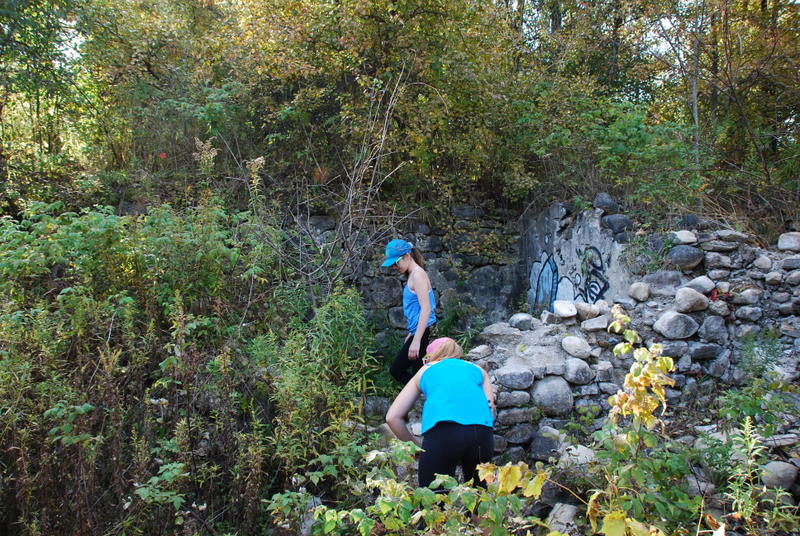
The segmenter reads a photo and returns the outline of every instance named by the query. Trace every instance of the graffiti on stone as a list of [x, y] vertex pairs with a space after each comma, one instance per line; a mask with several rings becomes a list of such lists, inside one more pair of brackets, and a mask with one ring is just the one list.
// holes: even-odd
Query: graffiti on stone
[[607, 264], [598, 248], [591, 246], [583, 248], [576, 248], [575, 253], [578, 262], [574, 262], [567, 270], [564, 262], [558, 262], [554, 255], [542, 252], [539, 260], [534, 263], [531, 269], [529, 299], [534, 306], [543, 306], [552, 311], [553, 303], [556, 299], [562, 299], [590, 303], [594, 303], [604, 298], [609, 288], [609, 283], [606, 273]]

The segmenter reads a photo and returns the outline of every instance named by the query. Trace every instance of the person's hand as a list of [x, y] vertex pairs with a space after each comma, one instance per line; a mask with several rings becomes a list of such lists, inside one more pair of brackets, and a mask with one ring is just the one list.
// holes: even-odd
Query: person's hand
[[408, 360], [416, 360], [419, 356], [420, 342], [416, 341], [412, 341], [408, 351]]

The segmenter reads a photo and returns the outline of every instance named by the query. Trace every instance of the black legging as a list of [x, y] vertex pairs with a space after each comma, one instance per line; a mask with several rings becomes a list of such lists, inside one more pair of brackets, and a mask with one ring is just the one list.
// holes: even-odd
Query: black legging
[[412, 378], [421, 367], [423, 363], [423, 357], [429, 342], [430, 327], [425, 329], [421, 340], [419, 354], [416, 359], [409, 359], [408, 352], [413, 339], [413, 334], [407, 338], [403, 346], [398, 352], [390, 368], [390, 373], [394, 379], [404, 385]]
[[488, 462], [492, 460], [494, 441], [492, 427], [480, 425], [464, 425], [450, 421], [444, 421], [438, 423], [424, 434], [423, 441], [423, 452], [419, 458], [418, 477], [420, 487], [427, 487], [434, 480], [435, 474], [444, 474], [455, 476], [456, 467], [461, 465], [465, 481], [472, 479], [474, 485], [481, 485], [476, 467], [480, 463]]

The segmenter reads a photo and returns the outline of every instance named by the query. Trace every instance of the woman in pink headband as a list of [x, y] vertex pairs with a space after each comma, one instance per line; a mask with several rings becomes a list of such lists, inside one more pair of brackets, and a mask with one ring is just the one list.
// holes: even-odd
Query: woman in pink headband
[[419, 487], [429, 486], [437, 474], [455, 475], [456, 467], [462, 466], [464, 478], [478, 484], [477, 465], [491, 460], [493, 452], [494, 396], [492, 385], [487, 373], [479, 366], [461, 359], [463, 352], [460, 346], [451, 338], [444, 337], [435, 340], [427, 346], [424, 366], [413, 376], [393, 402], [386, 415], [386, 423], [399, 440], [419, 443], [406, 426], [406, 416], [421, 395], [425, 394], [422, 417], [423, 452], [419, 461]]

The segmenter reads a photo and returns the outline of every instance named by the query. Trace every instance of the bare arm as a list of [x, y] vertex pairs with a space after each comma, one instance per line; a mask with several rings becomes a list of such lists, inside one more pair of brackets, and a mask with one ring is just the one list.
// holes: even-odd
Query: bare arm
[[485, 395], [489, 404], [493, 416], [496, 415], [495, 396], [493, 386], [490, 378], [485, 370], [482, 367], [481, 370], [483, 377], [483, 383], [482, 387]]
[[429, 294], [431, 287], [429, 279], [426, 273], [422, 270], [418, 270], [411, 275], [409, 284], [416, 294], [420, 305], [420, 313], [413, 341], [409, 347], [408, 356], [410, 360], [420, 357], [420, 350], [421, 341], [431, 314], [431, 306]]
[[422, 372], [426, 368], [423, 368], [410, 380], [394, 400], [387, 413], [386, 418], [386, 422], [396, 437], [402, 441], [411, 441], [420, 446], [420, 444], [416, 439], [409, 431], [405, 422], [405, 418], [419, 397], [421, 392], [419, 386], [419, 378]]

